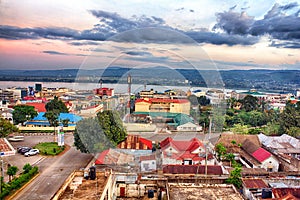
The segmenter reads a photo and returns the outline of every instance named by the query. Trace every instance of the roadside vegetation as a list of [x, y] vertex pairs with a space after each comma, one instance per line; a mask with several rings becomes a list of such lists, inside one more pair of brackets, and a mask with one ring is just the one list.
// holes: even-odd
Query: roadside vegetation
[[54, 156], [59, 154], [64, 151], [65, 147], [66, 146], [57, 146], [59, 145], [55, 142], [44, 142], [46, 143], [41, 143], [37, 144], [34, 148], [38, 149], [40, 152], [40, 154], [45, 155], [50, 155]]
[[[23, 172], [19, 175], [15, 177], [15, 175], [18, 170], [19, 169], [15, 166], [11, 166], [8, 168], [8, 173], [7, 174], [14, 177], [14, 178], [7, 183], [4, 183], [3, 181], [3, 177], [1, 177], [1, 190], [0, 199], [4, 199], [7, 196], [11, 195], [32, 179], [38, 172], [38, 167], [36, 166], [32, 167], [29, 163], [25, 164], [23, 168]], [[10, 169], [11, 167], [11, 170], [9, 170]]]

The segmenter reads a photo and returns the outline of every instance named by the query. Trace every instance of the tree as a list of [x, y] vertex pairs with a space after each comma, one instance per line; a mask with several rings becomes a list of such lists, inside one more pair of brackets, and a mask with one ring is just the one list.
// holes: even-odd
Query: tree
[[64, 103], [60, 100], [59, 100], [57, 96], [55, 96], [54, 99], [48, 102], [45, 107], [46, 107], [47, 112], [56, 110], [57, 111], [60, 113], [67, 113], [69, 112], [68, 109]]
[[255, 97], [251, 95], [247, 95], [242, 101], [242, 108], [247, 112], [254, 110], [256, 110], [258, 107], [258, 99]]
[[32, 168], [32, 166], [28, 163], [26, 163], [23, 167], [24, 173], [28, 173]]
[[63, 118], [62, 123], [64, 127], [68, 127], [68, 124], [70, 120], [68, 119], [64, 119]]
[[218, 159], [219, 160], [221, 160], [224, 156], [225, 155], [227, 150], [225, 146], [221, 143], [218, 143], [215, 147], [217, 153]]
[[20, 123], [22, 124], [27, 121], [32, 119], [39, 114], [35, 110], [33, 106], [23, 105], [17, 105], [15, 106], [14, 107], [13, 116], [14, 124], [18, 124]]
[[233, 168], [235, 169], [230, 172], [230, 175], [228, 179], [227, 178], [225, 182], [231, 184], [232, 184], [237, 188], [239, 188], [237, 189], [241, 188], [242, 184], [242, 178], [241, 180], [242, 175], [241, 174], [242, 168], [240, 166], [236, 166], [237, 167]]
[[115, 147], [117, 144], [125, 139], [127, 134], [119, 115], [117, 111], [108, 110], [98, 114], [96, 118], [92, 118], [84, 119], [78, 122], [74, 134], [74, 144], [81, 152], [88, 153], [97, 153], [109, 148]]
[[108, 139], [108, 138], [101, 127], [97, 118], [87, 118], [89, 119], [84, 119], [78, 122], [77, 125], [76, 129], [74, 133], [74, 144], [78, 150], [79, 150], [84, 153], [98, 153], [103, 151], [103, 150], [111, 148], [116, 146]]
[[56, 127], [57, 125], [58, 127], [59, 122], [58, 124], [59, 112], [56, 110], [52, 111], [49, 111], [44, 114], [44, 118], [45, 116], [49, 122], [50, 126]]
[[120, 117], [118, 112], [117, 111], [107, 110], [108, 111], [99, 112], [97, 115], [97, 117], [99, 121], [99, 123], [104, 133], [109, 139], [112, 142], [116, 145], [125, 139], [127, 134]]
[[0, 136], [1, 138], [5, 137], [11, 133], [13, 132], [17, 132], [18, 130], [18, 128], [16, 127], [7, 120], [6, 120], [2, 118], [0, 118]]
[[231, 130], [233, 133], [238, 134], [248, 134], [248, 127], [245, 125], [238, 124], [234, 124], [233, 128]]
[[56, 142], [55, 126], [56, 128], [59, 124], [59, 119], [58, 121], [59, 115], [59, 111], [55, 110], [51, 111], [48, 111], [42, 116], [46, 117], [50, 125], [50, 126], [54, 127], [54, 142]]
[[280, 115], [279, 120], [280, 128], [280, 132], [288, 134], [292, 134], [295, 135], [295, 130], [297, 130], [297, 128], [300, 128], [300, 107], [299, 109], [300, 104], [299, 103], [295, 104], [293, 104], [289, 101], [286, 105], [284, 110]]
[[205, 96], [201, 96], [197, 98], [198, 102], [201, 106], [206, 106], [210, 104], [210, 99], [209, 99]]
[[11, 181], [11, 177], [16, 175], [17, 171], [19, 170], [17, 166], [10, 166], [9, 168], [8, 166], [7, 173], [9, 176], [9, 181]]
[[224, 155], [225, 159], [229, 161], [230, 163], [230, 167], [231, 165], [235, 160], [233, 159], [235, 159], [235, 155], [232, 153], [228, 153]]

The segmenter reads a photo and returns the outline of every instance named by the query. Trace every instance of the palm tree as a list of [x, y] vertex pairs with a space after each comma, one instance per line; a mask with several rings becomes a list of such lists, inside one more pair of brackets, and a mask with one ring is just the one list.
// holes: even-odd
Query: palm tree
[[58, 112], [54, 110], [55, 111], [49, 111], [44, 114], [44, 118], [45, 116], [49, 122], [50, 126], [53, 126], [54, 128], [54, 142], [56, 142], [55, 126], [56, 128], [59, 124], [58, 118], [59, 116], [59, 112]]

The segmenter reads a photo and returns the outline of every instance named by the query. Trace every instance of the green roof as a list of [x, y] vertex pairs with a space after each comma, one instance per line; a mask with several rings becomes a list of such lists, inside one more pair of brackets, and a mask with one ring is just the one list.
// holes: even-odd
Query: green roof
[[167, 123], [170, 125], [175, 125], [179, 126], [185, 124], [189, 122], [192, 122], [193, 124], [193, 117], [192, 119], [189, 115], [181, 113], [177, 113], [161, 112], [135, 112], [132, 114], [143, 115], [148, 115], [152, 117], [153, 118], [159, 117], [166, 118], [172, 118], [174, 121], [174, 123]]

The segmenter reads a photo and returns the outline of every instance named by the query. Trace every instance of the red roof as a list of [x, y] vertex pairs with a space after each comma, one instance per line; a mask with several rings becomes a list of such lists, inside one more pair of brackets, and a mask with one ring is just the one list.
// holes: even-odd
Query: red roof
[[136, 103], [141, 102], [151, 103], [149, 104], [154, 103], [187, 103], [190, 101], [186, 99], [164, 99], [154, 98], [150, 98], [148, 99], [138, 99], [134, 102]]
[[23, 97], [23, 100], [27, 101], [29, 100], [33, 101], [31, 100], [42, 100], [40, 101], [45, 102], [48, 100], [44, 97], [38, 97], [30, 96], [27, 96]]
[[196, 138], [194, 138], [189, 141], [176, 141], [169, 137], [168, 137], [160, 143], [161, 148], [164, 149], [165, 149], [170, 146], [174, 147], [177, 151], [187, 151], [191, 152], [199, 148], [200, 147], [204, 147], [204, 145]]
[[[205, 174], [205, 165], [168, 165], [163, 167], [163, 173], [182, 174]], [[223, 171], [221, 166], [217, 165], [208, 165], [207, 168], [207, 174], [212, 175], [223, 175]]]
[[41, 103], [31, 102], [27, 102], [26, 105], [33, 106], [37, 112], [46, 112], [45, 103]]
[[261, 179], [251, 178], [244, 178], [243, 180], [242, 178], [243, 184], [244, 184], [246, 188], [251, 189], [256, 189], [269, 188], [267, 184]]
[[98, 157], [96, 161], [95, 162], [96, 166], [97, 165], [105, 164], [104, 160], [106, 156], [109, 152], [109, 148], [108, 150], [103, 151]]
[[254, 152], [252, 154], [253, 157], [260, 162], [262, 162], [268, 158], [271, 157], [271, 153], [270, 153], [264, 149], [260, 147], [259, 149], [258, 149]]

